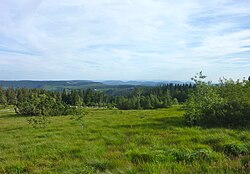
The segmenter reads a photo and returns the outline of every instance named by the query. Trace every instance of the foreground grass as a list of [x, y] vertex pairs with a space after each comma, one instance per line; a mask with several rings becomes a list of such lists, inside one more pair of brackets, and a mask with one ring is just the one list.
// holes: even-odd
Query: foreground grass
[[184, 126], [182, 115], [185, 113], [179, 106], [167, 109], [132, 111], [106, 110], [89, 109], [89, 113], [84, 119], [84, 126], [75, 120], [73, 116], [51, 117], [50, 119], [51, 123], [44, 129], [35, 129], [27, 123], [27, 117], [21, 117], [14, 114], [13, 109], [9, 108], [0, 110], [0, 173], [107, 173], [197, 173], [249, 173], [250, 165], [249, 161], [250, 139], [249, 129], [241, 130], [234, 130], [223, 128], [214, 128], [206, 129], [198, 127], [192, 128]]

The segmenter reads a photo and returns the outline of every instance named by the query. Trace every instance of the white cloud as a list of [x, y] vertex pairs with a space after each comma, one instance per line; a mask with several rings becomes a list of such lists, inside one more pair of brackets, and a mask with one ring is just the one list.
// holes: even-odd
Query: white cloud
[[224, 34], [225, 35], [217, 35], [208, 37], [204, 36], [201, 46], [194, 48], [194, 54], [207, 57], [216, 57], [223, 56], [231, 54], [243, 52], [250, 51], [250, 47], [246, 47], [250, 45], [250, 30], [242, 30], [242, 31]]
[[[20, 1], [8, 0], [2, 0], [0, 10], [0, 66], [4, 67], [8, 65], [14, 69], [25, 74], [34, 74], [34, 78], [52, 79], [57, 78], [82, 79], [120, 79], [134, 79], [138, 78], [145, 79], [189, 79], [190, 73], [204, 69], [215, 78], [225, 72], [232, 76], [250, 73], [244, 62], [249, 59], [236, 59], [250, 51], [250, 29], [247, 18], [250, 14], [250, 2], [238, 2], [227, 0], [214, 0], [210, 1], [184, 0], [171, 1], [159, 0], [128, 0], [124, 1], [112, 0], [97, 0], [93, 1], [81, 0], [24, 0]], [[230, 73], [227, 68], [236, 68], [240, 66], [242, 68]], [[32, 64], [40, 64], [42, 69], [33, 69]], [[0, 78], [8, 78], [8, 68], [3, 74]], [[25, 76], [17, 78], [29, 78], [33, 75]], [[26, 66], [24, 70], [21, 66]]]

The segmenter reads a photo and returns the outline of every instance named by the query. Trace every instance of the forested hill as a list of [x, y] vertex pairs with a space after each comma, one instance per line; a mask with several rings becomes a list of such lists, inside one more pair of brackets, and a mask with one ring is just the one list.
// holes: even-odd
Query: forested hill
[[108, 81], [104, 81], [98, 82], [86, 80], [79, 80], [59, 81], [32, 81], [28, 80], [14, 81], [2, 81], [4, 80], [0, 81], [0, 85], [4, 88], [12, 87], [15, 88], [39, 88], [43, 89], [56, 91], [60, 91], [66, 88], [69, 89], [86, 89], [90, 88], [95, 89], [100, 89], [121, 88], [130, 88], [136, 86], [158, 86], [164, 84], [171, 84], [169, 83], [176, 84], [182, 84], [185, 82], [175, 81], [125, 81], [120, 81], [116, 80]]
[[108, 85], [126, 85], [141, 86], [157, 86], [165, 84], [177, 84], [190, 83], [190, 82], [174, 81], [124, 81], [114, 80], [110, 80], [108, 81], [104, 81], [101, 83]]
[[82, 80], [64, 81], [32, 81], [24, 80], [22, 81], [0, 81], [0, 86], [4, 87], [5, 88], [11, 87], [16, 88], [38, 88], [50, 90], [58, 90], [66, 88], [70, 88], [74, 89], [78, 88], [91, 88], [92, 86], [94, 87], [103, 86], [103, 84], [99, 82], [95, 82], [86, 80]]

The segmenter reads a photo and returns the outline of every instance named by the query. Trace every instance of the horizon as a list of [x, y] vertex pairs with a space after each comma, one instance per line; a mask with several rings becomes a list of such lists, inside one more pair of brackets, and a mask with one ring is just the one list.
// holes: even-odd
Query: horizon
[[180, 80], [114, 80], [110, 79], [106, 80], [95, 80], [81, 79], [83, 80], [77, 79], [49, 79], [33, 80], [26, 79], [14, 80], [4, 80], [0, 79], [0, 81], [92, 81], [96, 82], [109, 81], [119, 81], [126, 82], [133, 81], [144, 82], [148, 82], [146, 81], [151, 82], [149, 81], [155, 82], [170, 81], [182, 81]]
[[[98, 82], [115, 81], [128, 82], [132, 81], [141, 82], [174, 82], [172, 81], [188, 83], [190, 82], [193, 83], [192, 77], [191, 77], [188, 79], [153, 79], [137, 79], [139, 80], [133, 79], [129, 79], [125, 80], [119, 79], [0, 79], [0, 81], [85, 81]], [[214, 83], [218, 83], [220, 80], [220, 79], [224, 78], [228, 80], [232, 80], [236, 81], [238, 80], [242, 81], [244, 79], [248, 79], [250, 76], [245, 76], [241, 78], [234, 78], [228, 77], [222, 76], [224, 77], [219, 77], [218, 79], [214, 81], [211, 78], [207, 77], [206, 76], [205, 81], [210, 81]]]
[[0, 11], [0, 79], [9, 81], [14, 80], [29, 79], [33, 81], [60, 80], [86, 79], [93, 81], [100, 78], [103, 82], [108, 80], [135, 81], [157, 81], [162, 78], [171, 81], [189, 81], [198, 72], [203, 71], [209, 81], [218, 82], [219, 78], [225, 77], [236, 80], [246, 78], [250, 75], [250, 27], [249, 23], [250, 9], [250, 1], [218, 0], [212, 0], [208, 2], [193, 0], [179, 0], [174, 2], [162, 0], [127, 0], [123, 1], [111, 0], [105, 2], [98, 0], [91, 2], [84, 0], [56, 0], [52, 1], [46, 0], [25, 0], [21, 1], [9, 0], [2, 0]]

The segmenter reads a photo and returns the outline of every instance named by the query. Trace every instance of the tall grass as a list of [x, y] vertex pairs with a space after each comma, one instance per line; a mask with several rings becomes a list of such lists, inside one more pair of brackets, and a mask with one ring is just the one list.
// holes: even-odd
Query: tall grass
[[84, 126], [70, 116], [50, 117], [50, 123], [43, 129], [34, 129], [27, 121], [28, 117], [21, 117], [15, 115], [12, 108], [0, 109], [0, 173], [66, 173], [173, 173], [249, 173], [250, 165], [249, 161], [250, 141], [249, 129], [235, 130], [223, 128], [214, 128], [206, 129], [199, 127], [190, 128], [184, 125], [183, 118], [184, 111], [178, 106], [167, 109], [130, 111], [91, 109], [88, 110], [88, 115], [84, 117]]

